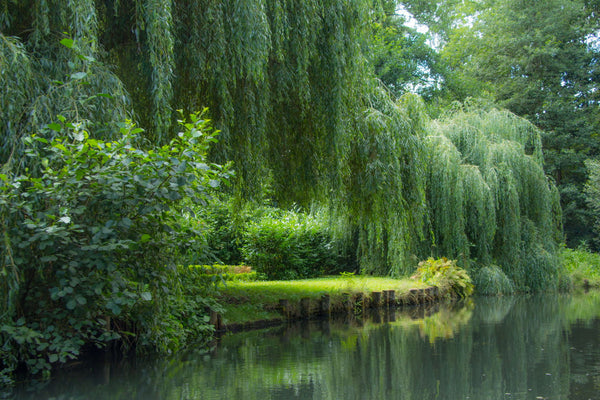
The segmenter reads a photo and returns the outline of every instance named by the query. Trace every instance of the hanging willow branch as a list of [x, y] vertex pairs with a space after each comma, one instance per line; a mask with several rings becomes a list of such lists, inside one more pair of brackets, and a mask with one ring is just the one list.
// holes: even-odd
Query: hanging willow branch
[[168, 138], [172, 121], [172, 103], [173, 93], [172, 82], [174, 74], [174, 39], [171, 31], [173, 23], [172, 12], [172, 0], [145, 0], [144, 5], [144, 25], [147, 37], [147, 42], [150, 66], [152, 70], [151, 74], [153, 106], [152, 113], [154, 117], [154, 132], [155, 140], [159, 143], [165, 142]]
[[13, 158], [14, 151], [18, 144], [19, 133], [26, 118], [26, 111], [28, 103], [33, 97], [37, 89], [38, 81], [29, 56], [22, 44], [18, 39], [4, 36], [0, 34], [0, 85], [3, 89], [0, 98], [0, 130], [2, 137], [0, 144], [0, 163], [4, 164]]

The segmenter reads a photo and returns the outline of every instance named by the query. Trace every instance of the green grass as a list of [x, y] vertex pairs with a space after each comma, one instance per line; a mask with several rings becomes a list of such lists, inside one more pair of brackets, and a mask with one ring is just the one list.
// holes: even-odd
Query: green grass
[[397, 279], [377, 277], [357, 276], [337, 276], [303, 280], [286, 281], [230, 282], [220, 290], [220, 299], [224, 308], [223, 318], [225, 324], [243, 323], [252, 321], [276, 319], [282, 317], [276, 308], [280, 299], [288, 299], [293, 306], [303, 298], [320, 299], [323, 294], [330, 294], [333, 303], [342, 298], [344, 293], [362, 293], [367, 294], [373, 291], [396, 290], [398, 298], [402, 293], [406, 293], [412, 288], [423, 288], [427, 286], [423, 283], [408, 279]]
[[563, 248], [560, 253], [561, 262], [568, 276], [570, 276], [575, 287], [581, 287], [584, 283], [584, 279], [588, 281], [590, 286], [596, 287], [600, 287], [600, 254], [591, 252], [582, 248], [575, 249]]

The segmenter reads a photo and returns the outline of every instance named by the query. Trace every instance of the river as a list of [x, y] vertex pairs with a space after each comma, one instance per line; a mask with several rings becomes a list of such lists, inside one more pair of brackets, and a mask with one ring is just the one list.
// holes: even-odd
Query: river
[[123, 360], [111, 363], [93, 363], [62, 373], [50, 382], [32, 383], [13, 391], [9, 398], [19, 399], [92, 400], [124, 400], [301, 399], [361, 400], [382, 399], [422, 400], [433, 399], [562, 399], [577, 400], [600, 399], [600, 292], [585, 294], [474, 298], [467, 301], [398, 310], [392, 313], [377, 313], [361, 318], [353, 317], [291, 324], [287, 326], [228, 335], [222, 338], [211, 351], [193, 351], [158, 360]]

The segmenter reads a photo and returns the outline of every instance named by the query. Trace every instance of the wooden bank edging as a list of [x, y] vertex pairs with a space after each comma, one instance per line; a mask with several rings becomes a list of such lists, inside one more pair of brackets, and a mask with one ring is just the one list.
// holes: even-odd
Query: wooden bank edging
[[221, 333], [264, 328], [279, 325], [287, 321], [306, 320], [313, 318], [330, 318], [334, 315], [352, 314], [356, 316], [362, 315], [368, 310], [387, 310], [403, 306], [426, 304], [448, 297], [448, 291], [442, 290], [435, 286], [426, 288], [418, 289], [410, 289], [406, 292], [398, 292], [394, 290], [373, 291], [368, 296], [361, 292], [355, 293], [342, 293], [341, 298], [337, 295], [338, 301], [333, 301], [331, 294], [323, 294], [320, 299], [303, 298], [298, 302], [292, 302], [288, 299], [280, 299], [278, 305], [264, 306], [279, 311], [281, 317], [277, 318], [239, 323], [225, 324], [221, 314], [211, 310], [210, 323], [215, 327], [215, 331]]

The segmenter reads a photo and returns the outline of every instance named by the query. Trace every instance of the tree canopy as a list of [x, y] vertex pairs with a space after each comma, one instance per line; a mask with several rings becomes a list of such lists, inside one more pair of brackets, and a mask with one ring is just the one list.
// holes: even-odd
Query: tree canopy
[[587, 175], [584, 160], [598, 156], [599, 147], [597, 137], [599, 116], [598, 91], [598, 63], [600, 52], [597, 39], [600, 31], [598, 2], [582, 0], [556, 0], [541, 2], [527, 2], [516, 0], [459, 1], [449, 0], [438, 2], [409, 0], [402, 3], [423, 23], [430, 27], [438, 40], [444, 79], [443, 87], [439, 94], [442, 104], [455, 100], [463, 101], [469, 97], [485, 98], [527, 119], [544, 131], [545, 167], [558, 186], [564, 211], [564, 225], [568, 243], [575, 245], [582, 240], [591, 241], [590, 211], [585, 202], [583, 187]]

